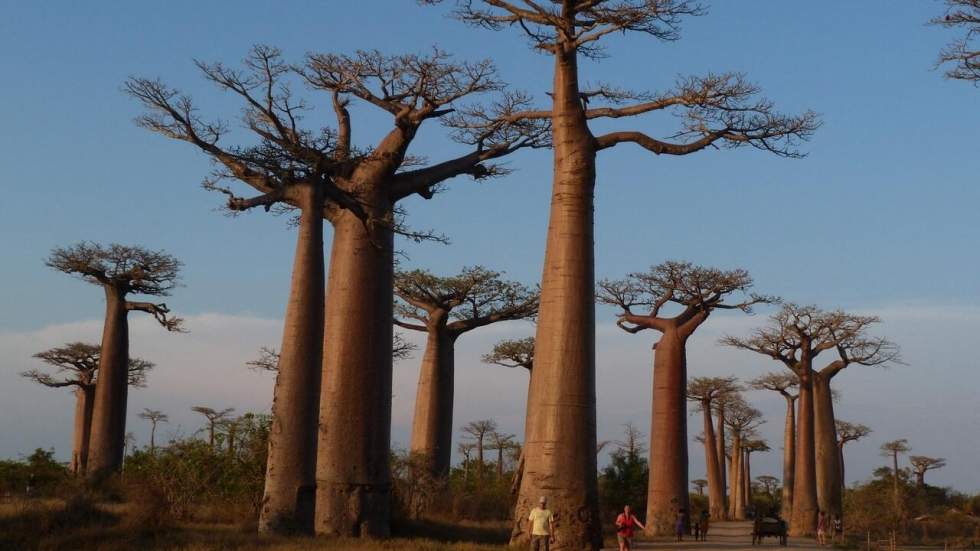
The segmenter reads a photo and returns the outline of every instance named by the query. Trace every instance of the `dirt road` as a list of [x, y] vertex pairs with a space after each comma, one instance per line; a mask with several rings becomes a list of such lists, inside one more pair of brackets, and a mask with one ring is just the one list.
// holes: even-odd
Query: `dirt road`
[[[812, 538], [789, 538], [788, 548], [780, 547], [776, 538], [768, 538], [759, 546], [752, 546], [752, 522], [718, 522], [712, 523], [706, 542], [696, 541], [691, 537], [685, 537], [684, 542], [675, 542], [667, 540], [654, 542], [646, 541], [635, 541], [634, 549], [639, 550], [643, 549], [694, 551], [777, 551], [782, 549], [815, 550], [821, 549]], [[615, 551], [616, 547], [608, 549]]]

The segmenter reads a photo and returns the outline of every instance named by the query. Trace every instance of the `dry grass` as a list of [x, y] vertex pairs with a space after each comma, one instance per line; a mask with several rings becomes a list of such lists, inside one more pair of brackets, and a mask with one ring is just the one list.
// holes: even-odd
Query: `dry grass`
[[353, 550], [372, 551], [391, 550], [414, 551], [499, 551], [506, 549], [507, 529], [505, 523], [487, 524], [464, 523], [458, 524], [436, 521], [417, 522], [394, 527], [400, 537], [382, 541], [374, 541], [296, 537], [264, 537], [241, 525], [188, 523], [160, 526], [131, 513], [127, 507], [116, 504], [95, 504], [83, 497], [68, 502], [53, 500], [12, 501], [0, 504], [0, 551], [128, 551], [137, 549], [141, 551], [316, 551]]

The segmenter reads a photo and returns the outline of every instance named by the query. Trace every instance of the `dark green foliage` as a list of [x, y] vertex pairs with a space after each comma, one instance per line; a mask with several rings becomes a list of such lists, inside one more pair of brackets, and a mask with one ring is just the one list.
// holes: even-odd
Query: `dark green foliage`
[[72, 481], [71, 475], [65, 466], [54, 459], [54, 450], [45, 450], [38, 448], [29, 456], [20, 461], [8, 460], [0, 461], [0, 495], [26, 495], [30, 486], [30, 496], [35, 497], [49, 497], [63, 494]]
[[645, 513], [647, 505], [647, 491], [649, 475], [648, 461], [643, 455], [642, 447], [621, 447], [610, 454], [610, 464], [601, 471], [599, 479], [600, 503], [601, 509], [607, 517], [613, 517], [621, 511], [624, 505], [630, 505], [635, 514], [639, 517]]

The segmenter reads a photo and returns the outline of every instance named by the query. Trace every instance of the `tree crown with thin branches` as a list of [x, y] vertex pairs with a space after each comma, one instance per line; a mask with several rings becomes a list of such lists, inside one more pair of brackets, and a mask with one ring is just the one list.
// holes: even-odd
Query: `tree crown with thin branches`
[[[22, 372], [21, 375], [45, 386], [57, 388], [70, 386], [93, 387], [97, 383], [99, 362], [101, 355], [101, 347], [94, 344], [79, 342], [72, 342], [63, 346], [54, 348], [34, 354], [34, 357], [57, 369], [54, 374], [44, 373], [36, 369]], [[145, 387], [147, 374], [155, 365], [151, 362], [138, 358], [130, 358], [128, 365], [128, 385], [135, 387]]]
[[844, 445], [848, 442], [860, 440], [873, 432], [871, 428], [865, 425], [857, 423], [853, 423], [839, 419], [834, 421], [840, 445]]
[[483, 355], [481, 360], [485, 363], [498, 365], [512, 368], [521, 367], [530, 371], [533, 367], [534, 346], [535, 340], [533, 336], [520, 339], [509, 339], [500, 341], [495, 344], [491, 352]]
[[937, 62], [937, 66], [948, 66], [945, 74], [948, 79], [971, 81], [976, 85], [980, 86], [980, 21], [980, 0], [945, 0], [947, 8], [945, 14], [932, 20], [932, 24], [952, 29], [961, 29], [965, 31], [963, 36], [947, 45], [940, 53]]
[[[540, 292], [518, 282], [503, 280], [500, 273], [477, 266], [465, 268], [459, 275], [447, 277], [436, 276], [425, 270], [418, 270], [396, 273], [394, 289], [399, 300], [396, 305], [396, 324], [404, 328], [425, 332], [432, 321], [440, 320], [451, 333], [458, 334], [492, 323], [509, 320], [532, 319], [537, 314]], [[421, 323], [407, 322], [407, 318]]]

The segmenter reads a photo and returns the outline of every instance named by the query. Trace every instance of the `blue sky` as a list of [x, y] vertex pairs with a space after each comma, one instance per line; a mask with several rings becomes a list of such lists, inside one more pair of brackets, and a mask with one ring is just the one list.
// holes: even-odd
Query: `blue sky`
[[[583, 65], [583, 79], [647, 90], [665, 90], [678, 75], [741, 70], [786, 112], [816, 109], [825, 121], [800, 160], [782, 159], [753, 150], [709, 151], [681, 158], [661, 158], [626, 145], [600, 154], [596, 209], [597, 275], [615, 277], [671, 258], [752, 271], [760, 291], [826, 307], [896, 314], [882, 330], [901, 336], [911, 365], [875, 376], [852, 375], [840, 407], [867, 414], [898, 407], [875, 385], [901, 383], [894, 392], [923, 388], [940, 393], [949, 379], [975, 389], [980, 378], [949, 336], [980, 331], [980, 258], [976, 255], [980, 162], [975, 134], [980, 118], [980, 89], [946, 80], [932, 67], [937, 52], [953, 35], [924, 23], [943, 9], [940, 1], [794, 2], [759, 0], [750, 3], [714, 1], [708, 15], [686, 21], [680, 42], [666, 44], [641, 36], [611, 37], [607, 60]], [[251, 0], [231, 4], [182, 1], [152, 4], [128, 2], [4, 2], [0, 28], [0, 62], [7, 76], [0, 87], [0, 255], [0, 345], [0, 402], [33, 419], [40, 438], [26, 437], [27, 429], [0, 420], [0, 456], [14, 455], [33, 445], [64, 447], [58, 417], [37, 405], [69, 402], [54, 391], [30, 390], [15, 374], [31, 365], [27, 344], [47, 346], [78, 331], [97, 340], [102, 303], [99, 291], [42, 266], [49, 249], [83, 239], [137, 243], [170, 251], [185, 261], [184, 284], [168, 301], [175, 311], [204, 320], [275, 320], [282, 318], [294, 239], [285, 219], [254, 213], [229, 219], [214, 211], [222, 199], [197, 187], [210, 166], [190, 145], [165, 140], [132, 124], [140, 108], [119, 90], [127, 75], [159, 77], [193, 95], [204, 113], [234, 120], [240, 105], [202, 81], [191, 60], [237, 62], [254, 42], [279, 46], [288, 60], [299, 62], [305, 52], [343, 52], [372, 47], [387, 53], [422, 52], [437, 45], [465, 59], [494, 58], [505, 81], [546, 101], [550, 60], [528, 50], [519, 33], [473, 30], [445, 17], [444, 8], [420, 8], [410, 1], [314, 2], [262, 2]], [[433, 201], [407, 201], [411, 224], [449, 234], [452, 246], [402, 244], [412, 265], [447, 274], [465, 265], [484, 264], [532, 284], [540, 275], [550, 183], [550, 155], [542, 150], [511, 157], [512, 175], [486, 184], [459, 179]], [[610, 433], [631, 417], [645, 426], [648, 406], [640, 396], [623, 410], [623, 389], [600, 382], [600, 429]], [[649, 338], [615, 336], [598, 350], [600, 367], [631, 358], [630, 373], [649, 379]], [[703, 337], [705, 366], [692, 365], [692, 372], [733, 372], [736, 364], [769, 370], [762, 360], [719, 348]], [[435, 161], [461, 152], [436, 125], [423, 130], [415, 151]], [[976, 434], [978, 415], [973, 402], [953, 388], [949, 423]], [[355, 140], [368, 145], [389, 122], [365, 107], [354, 110]], [[616, 121], [596, 128], [638, 128], [666, 137], [676, 127], [668, 115]], [[257, 347], [252, 336], [234, 350], [212, 350], [206, 362], [230, 364]], [[899, 432], [921, 414], [900, 409], [880, 419]], [[476, 347], [459, 364], [483, 377]], [[963, 477], [949, 482], [980, 490], [980, 478], [963, 468]], [[471, 415], [508, 415], [508, 409], [491, 401]], [[222, 395], [221, 381], [204, 381], [201, 399]], [[147, 336], [178, 348], [181, 337], [147, 332]], [[857, 477], [879, 461], [873, 445], [869, 450]], [[183, 390], [174, 385], [159, 400], [180, 400]], [[968, 461], [948, 451], [951, 473]], [[760, 316], [735, 323], [746, 329], [764, 321]], [[613, 312], [599, 308], [599, 324], [610, 323]], [[512, 431], [520, 432], [519, 415], [512, 415]]]

